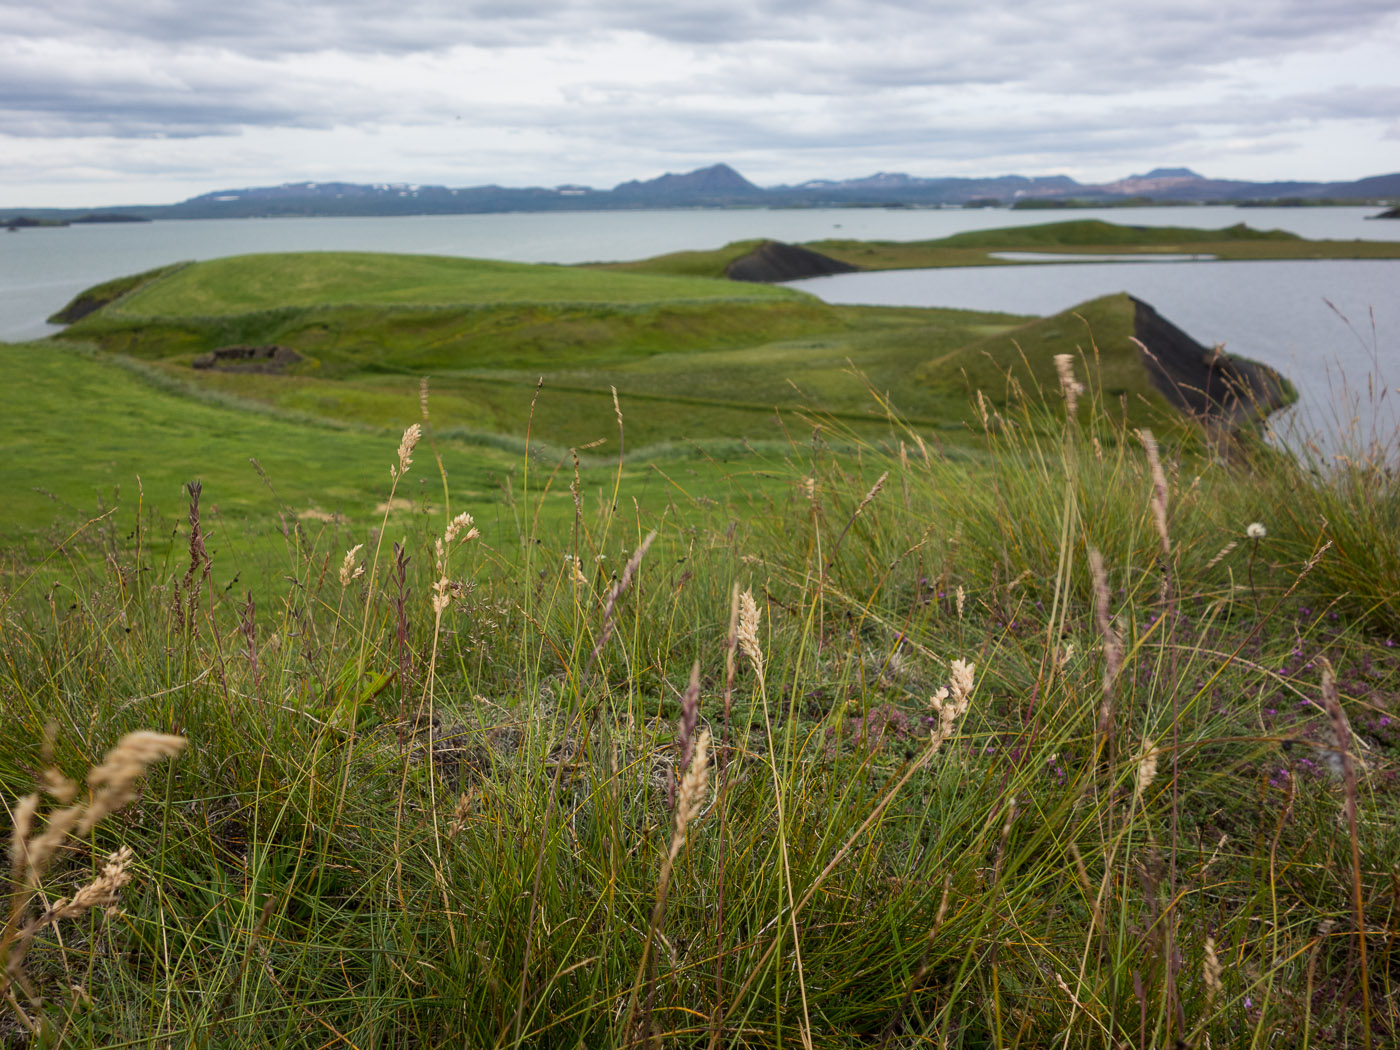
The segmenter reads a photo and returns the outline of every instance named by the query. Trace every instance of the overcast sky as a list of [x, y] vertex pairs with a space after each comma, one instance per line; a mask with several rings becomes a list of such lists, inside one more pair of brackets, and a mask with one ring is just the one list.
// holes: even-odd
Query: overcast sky
[[0, 0], [0, 206], [167, 203], [212, 190], [307, 180], [387, 181], [468, 185], [612, 184], [726, 161], [760, 185], [896, 171], [919, 175], [1067, 174], [1086, 181], [1108, 180], [1160, 166], [1186, 165], [1215, 178], [1341, 180], [1400, 170], [1400, 4], [1393, 0], [985, 0], [533, 0]]

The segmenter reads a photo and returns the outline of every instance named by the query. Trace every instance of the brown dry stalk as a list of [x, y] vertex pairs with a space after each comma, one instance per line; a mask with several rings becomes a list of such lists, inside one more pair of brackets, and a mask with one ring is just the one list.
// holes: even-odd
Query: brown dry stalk
[[65, 807], [49, 813], [41, 832], [33, 829], [41, 806], [38, 791], [20, 798], [13, 809], [8, 909], [0, 936], [0, 993], [11, 1005], [20, 1021], [33, 1032], [37, 1028], [13, 994], [17, 984], [37, 1009], [38, 1003], [24, 972], [23, 961], [30, 944], [43, 929], [63, 919], [75, 918], [99, 908], [114, 911], [120, 890], [130, 879], [131, 850], [125, 846], [109, 855], [101, 874], [75, 892], [71, 899], [58, 898], [36, 917], [25, 918], [55, 855], [71, 838], [87, 834], [100, 821], [123, 807], [136, 796], [136, 785], [149, 765], [162, 758], [177, 756], [186, 744], [186, 738], [147, 731], [126, 734], [86, 776], [90, 799], [71, 804], [77, 787], [54, 768], [44, 772], [44, 790]]
[[592, 651], [584, 677], [586, 677], [609, 640], [614, 628], [616, 606], [619, 599], [628, 589], [639, 565], [658, 533], [654, 530], [646, 536], [625, 565], [622, 575], [609, 591], [604, 606], [602, 627], [599, 638]]
[[1096, 729], [1101, 746], [1107, 747], [1111, 742], [1114, 700], [1117, 679], [1122, 668], [1122, 644], [1111, 623], [1109, 586], [1102, 556], [1096, 548], [1090, 547], [1088, 553], [1095, 599], [1095, 615], [1103, 646], [1105, 666], [1103, 684], [1104, 701], [1101, 707]]
[[[679, 753], [678, 769], [684, 770], [689, 768], [694, 744], [693, 736], [698, 720], [699, 711], [700, 683], [699, 677], [700, 665], [698, 659], [693, 665], [688, 685], [683, 693], [681, 705], [682, 711], [675, 744]], [[675, 804], [675, 782], [672, 778], [668, 783], [668, 804]]]
[[1159, 454], [1158, 444], [1152, 431], [1146, 428], [1137, 430], [1137, 435], [1145, 450], [1153, 479], [1154, 489], [1152, 503], [1154, 518], [1162, 544], [1164, 559], [1164, 569], [1168, 568], [1171, 555], [1168, 525], [1168, 487]]
[[861, 513], [870, 505], [883, 488], [888, 478], [889, 472], [885, 471], [865, 494], [851, 515], [830, 549], [830, 553], [825, 565], [825, 570], [829, 571], [834, 561], [837, 550]]
[[1319, 657], [1322, 668], [1321, 691], [1325, 710], [1329, 717], [1335, 741], [1335, 752], [1341, 763], [1345, 791], [1344, 814], [1347, 821], [1352, 855], [1352, 885], [1353, 907], [1359, 957], [1363, 1012], [1363, 1034], [1367, 1050], [1371, 1048], [1371, 1010], [1365, 925], [1357, 808], [1357, 781], [1355, 765], [1349, 747], [1351, 732], [1349, 722], [1340, 701], [1334, 668], [1326, 657]]
[[[667, 896], [675, 862], [686, 843], [690, 824], [699, 816], [708, 791], [710, 732], [702, 729], [694, 747], [694, 756], [685, 773], [674, 814], [672, 834], [668, 853], [662, 864], [658, 877], [656, 896], [637, 976], [630, 999], [623, 1035], [629, 1044], [638, 1036], [647, 1048], [652, 1044], [652, 1021], [656, 984], [655, 952], [651, 949], [664, 921]], [[647, 989], [641, 1016], [635, 1029], [633, 1025], [642, 973], [646, 974]]]
[[718, 767], [719, 849], [719, 865], [717, 893], [715, 949], [715, 999], [713, 1009], [713, 1027], [709, 1046], [710, 1050], [717, 1050], [721, 1039], [723, 1015], [723, 990], [724, 934], [727, 840], [726, 776], [727, 748], [730, 738], [733, 690], [736, 674], [736, 654], [738, 647], [738, 629], [740, 613], [740, 592], [737, 582], [731, 586], [731, 609], [725, 649], [725, 687], [723, 705], [723, 736], [716, 753]]

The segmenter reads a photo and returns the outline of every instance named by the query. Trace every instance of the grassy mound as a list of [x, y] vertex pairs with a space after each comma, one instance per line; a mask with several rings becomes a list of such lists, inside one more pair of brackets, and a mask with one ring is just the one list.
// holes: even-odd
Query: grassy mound
[[[968, 393], [980, 389], [1000, 409], [1018, 384], [1029, 390], [1053, 381], [1053, 354], [1097, 354], [1105, 398], [1125, 398], [1131, 421], [1148, 425], [1171, 411], [1154, 389], [1134, 346], [1131, 310], [1125, 297], [1105, 300], [1008, 334], [1021, 318], [963, 311], [832, 306], [789, 290], [714, 280], [433, 258], [343, 253], [303, 253], [283, 256], [247, 256], [185, 266], [138, 287], [71, 326], [62, 336], [153, 363], [173, 389], [259, 403], [286, 416], [400, 429], [415, 420], [418, 383], [431, 375], [439, 426], [520, 439], [532, 425], [532, 408], [539, 408], [535, 437], [566, 448], [608, 438], [596, 425], [617, 391], [628, 399], [632, 449], [690, 440], [782, 440], [782, 413], [819, 411], [872, 436], [886, 431], [891, 410], [939, 442], [976, 443]], [[275, 376], [192, 368], [197, 358], [226, 346], [285, 346], [302, 357]], [[1094, 239], [1104, 223], [1071, 223], [1033, 229], [1031, 235]]]
[[[927, 241], [870, 241], [827, 239], [805, 243], [801, 246], [863, 270], [989, 265], [1038, 265], [1032, 261], [1012, 262], [995, 258], [992, 253], [1010, 251], [1083, 252], [1087, 254], [1175, 254], [1188, 252], [1235, 260], [1321, 258], [1400, 258], [1400, 245], [1392, 242], [1309, 241], [1285, 231], [1259, 231], [1242, 224], [1216, 230], [1181, 227], [1126, 226], [1095, 220], [1072, 221], [973, 231]], [[709, 252], [673, 253], [639, 261], [587, 265], [619, 272], [722, 277], [734, 262], [753, 252], [761, 242], [743, 240]]]
[[610, 278], [579, 268], [431, 256], [341, 252], [320, 252], [234, 256], [185, 266], [159, 280], [149, 282], [119, 303], [116, 314], [147, 317], [214, 317], [278, 309], [362, 305], [418, 307], [490, 303], [651, 303], [685, 301], [792, 299], [796, 293], [764, 287], [742, 289], [706, 280], [637, 275]]
[[86, 289], [59, 311], [49, 317], [48, 322], [54, 324], [70, 324], [112, 304], [137, 290], [190, 264], [186, 263], [176, 263], [138, 274], [125, 276]]

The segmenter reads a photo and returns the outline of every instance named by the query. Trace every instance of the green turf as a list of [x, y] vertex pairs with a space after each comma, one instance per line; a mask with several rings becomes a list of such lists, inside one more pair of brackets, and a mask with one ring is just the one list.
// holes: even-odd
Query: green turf
[[583, 269], [447, 257], [338, 252], [241, 255], [193, 264], [145, 285], [121, 301], [114, 310], [119, 315], [153, 317], [221, 316], [278, 308], [359, 305], [437, 306], [473, 303], [531, 302], [542, 303], [646, 303], [697, 300], [770, 300], [796, 297], [797, 293], [773, 287], [724, 285], [703, 278], [679, 279], [640, 274], [611, 279]]
[[[1090, 326], [1071, 314], [1010, 340], [1000, 336], [1026, 321], [1011, 315], [942, 309], [839, 307], [780, 289], [710, 280], [388, 255], [305, 253], [286, 256], [243, 257], [186, 266], [142, 286], [62, 333], [117, 353], [146, 359], [176, 391], [257, 402], [292, 420], [305, 417], [399, 429], [417, 419], [417, 386], [430, 376], [436, 421], [445, 428], [520, 438], [532, 424], [536, 438], [560, 447], [584, 445], [611, 433], [612, 390], [626, 398], [629, 448], [700, 440], [782, 441], [811, 422], [784, 421], [783, 413], [828, 412], [870, 440], [888, 433], [891, 409], [934, 441], [964, 444], [974, 441], [972, 397], [980, 389], [997, 407], [1005, 403], [1014, 371], [1023, 384], [1049, 379], [1052, 355], [1090, 349]], [[1131, 345], [1132, 306], [1122, 297], [1090, 308], [1106, 396], [1128, 395], [1132, 421], [1145, 424], [1163, 410]], [[191, 369], [195, 357], [224, 345], [290, 346], [305, 358], [279, 376]], [[1081, 242], [1137, 234], [1098, 223], [1064, 223], [1029, 229], [1029, 238]], [[657, 288], [676, 293], [670, 300], [637, 302], [634, 296]], [[611, 295], [613, 301], [562, 301], [567, 286], [587, 300]], [[759, 297], [716, 301], [740, 287]], [[529, 415], [533, 392], [543, 382], [534, 423]], [[286, 302], [275, 300], [274, 277], [286, 285]], [[1164, 242], [1181, 232], [1159, 231]]]
[[[1231, 260], [1339, 258], [1400, 258], [1400, 244], [1390, 242], [1310, 241], [1284, 231], [1259, 231], [1242, 224], [1216, 230], [1181, 227], [1124, 226], [1096, 220], [1078, 220], [1035, 225], [973, 231], [927, 241], [868, 241], [828, 239], [803, 243], [804, 247], [865, 270], [991, 265], [1039, 265], [1033, 261], [1010, 261], [995, 258], [992, 253], [1010, 251], [1082, 252], [1092, 254], [1195, 253]], [[588, 265], [617, 272], [722, 277], [729, 264], [752, 251], [760, 242], [742, 240], [708, 252], [672, 253], [638, 261]]]

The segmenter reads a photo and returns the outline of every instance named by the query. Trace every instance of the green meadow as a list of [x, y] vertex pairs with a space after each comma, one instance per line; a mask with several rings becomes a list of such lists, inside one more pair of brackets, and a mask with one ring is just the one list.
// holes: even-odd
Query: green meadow
[[[1111, 295], [1049, 319], [946, 310], [833, 307], [791, 290], [718, 280], [724, 253], [637, 265], [638, 271], [314, 252], [173, 265], [85, 292], [60, 338], [0, 347], [0, 484], [0, 781], [12, 842], [0, 955], [0, 1042], [18, 1047], [754, 1047], [853, 1048], [1388, 1047], [1400, 1040], [1400, 832], [1400, 498], [1393, 441], [1334, 434], [1342, 458], [1280, 454], [1251, 431], [1184, 417], [1153, 387], [1135, 346], [1132, 301]], [[983, 234], [957, 246], [850, 246], [888, 261], [1052, 243], [1141, 250], [1143, 231], [1072, 224]], [[194, 366], [219, 348], [287, 347], [274, 373]], [[1203, 251], [1311, 251], [1309, 241], [1206, 230]]]
[[[805, 243], [801, 246], [863, 270], [1006, 265], [1038, 265], [1034, 260], [1009, 261], [995, 258], [993, 252], [1025, 252], [1105, 254], [1196, 254], [1237, 261], [1277, 259], [1383, 259], [1400, 257], [1400, 246], [1393, 242], [1315, 241], [1281, 230], [1260, 231], [1241, 224], [1216, 230], [1182, 227], [1123, 226], [1098, 220], [1077, 220], [991, 230], [972, 231], [928, 241], [861, 241], [826, 239]], [[727, 266], [758, 248], [762, 241], [748, 239], [711, 251], [684, 251], [636, 261], [588, 264], [604, 271], [696, 277], [723, 277]]]

